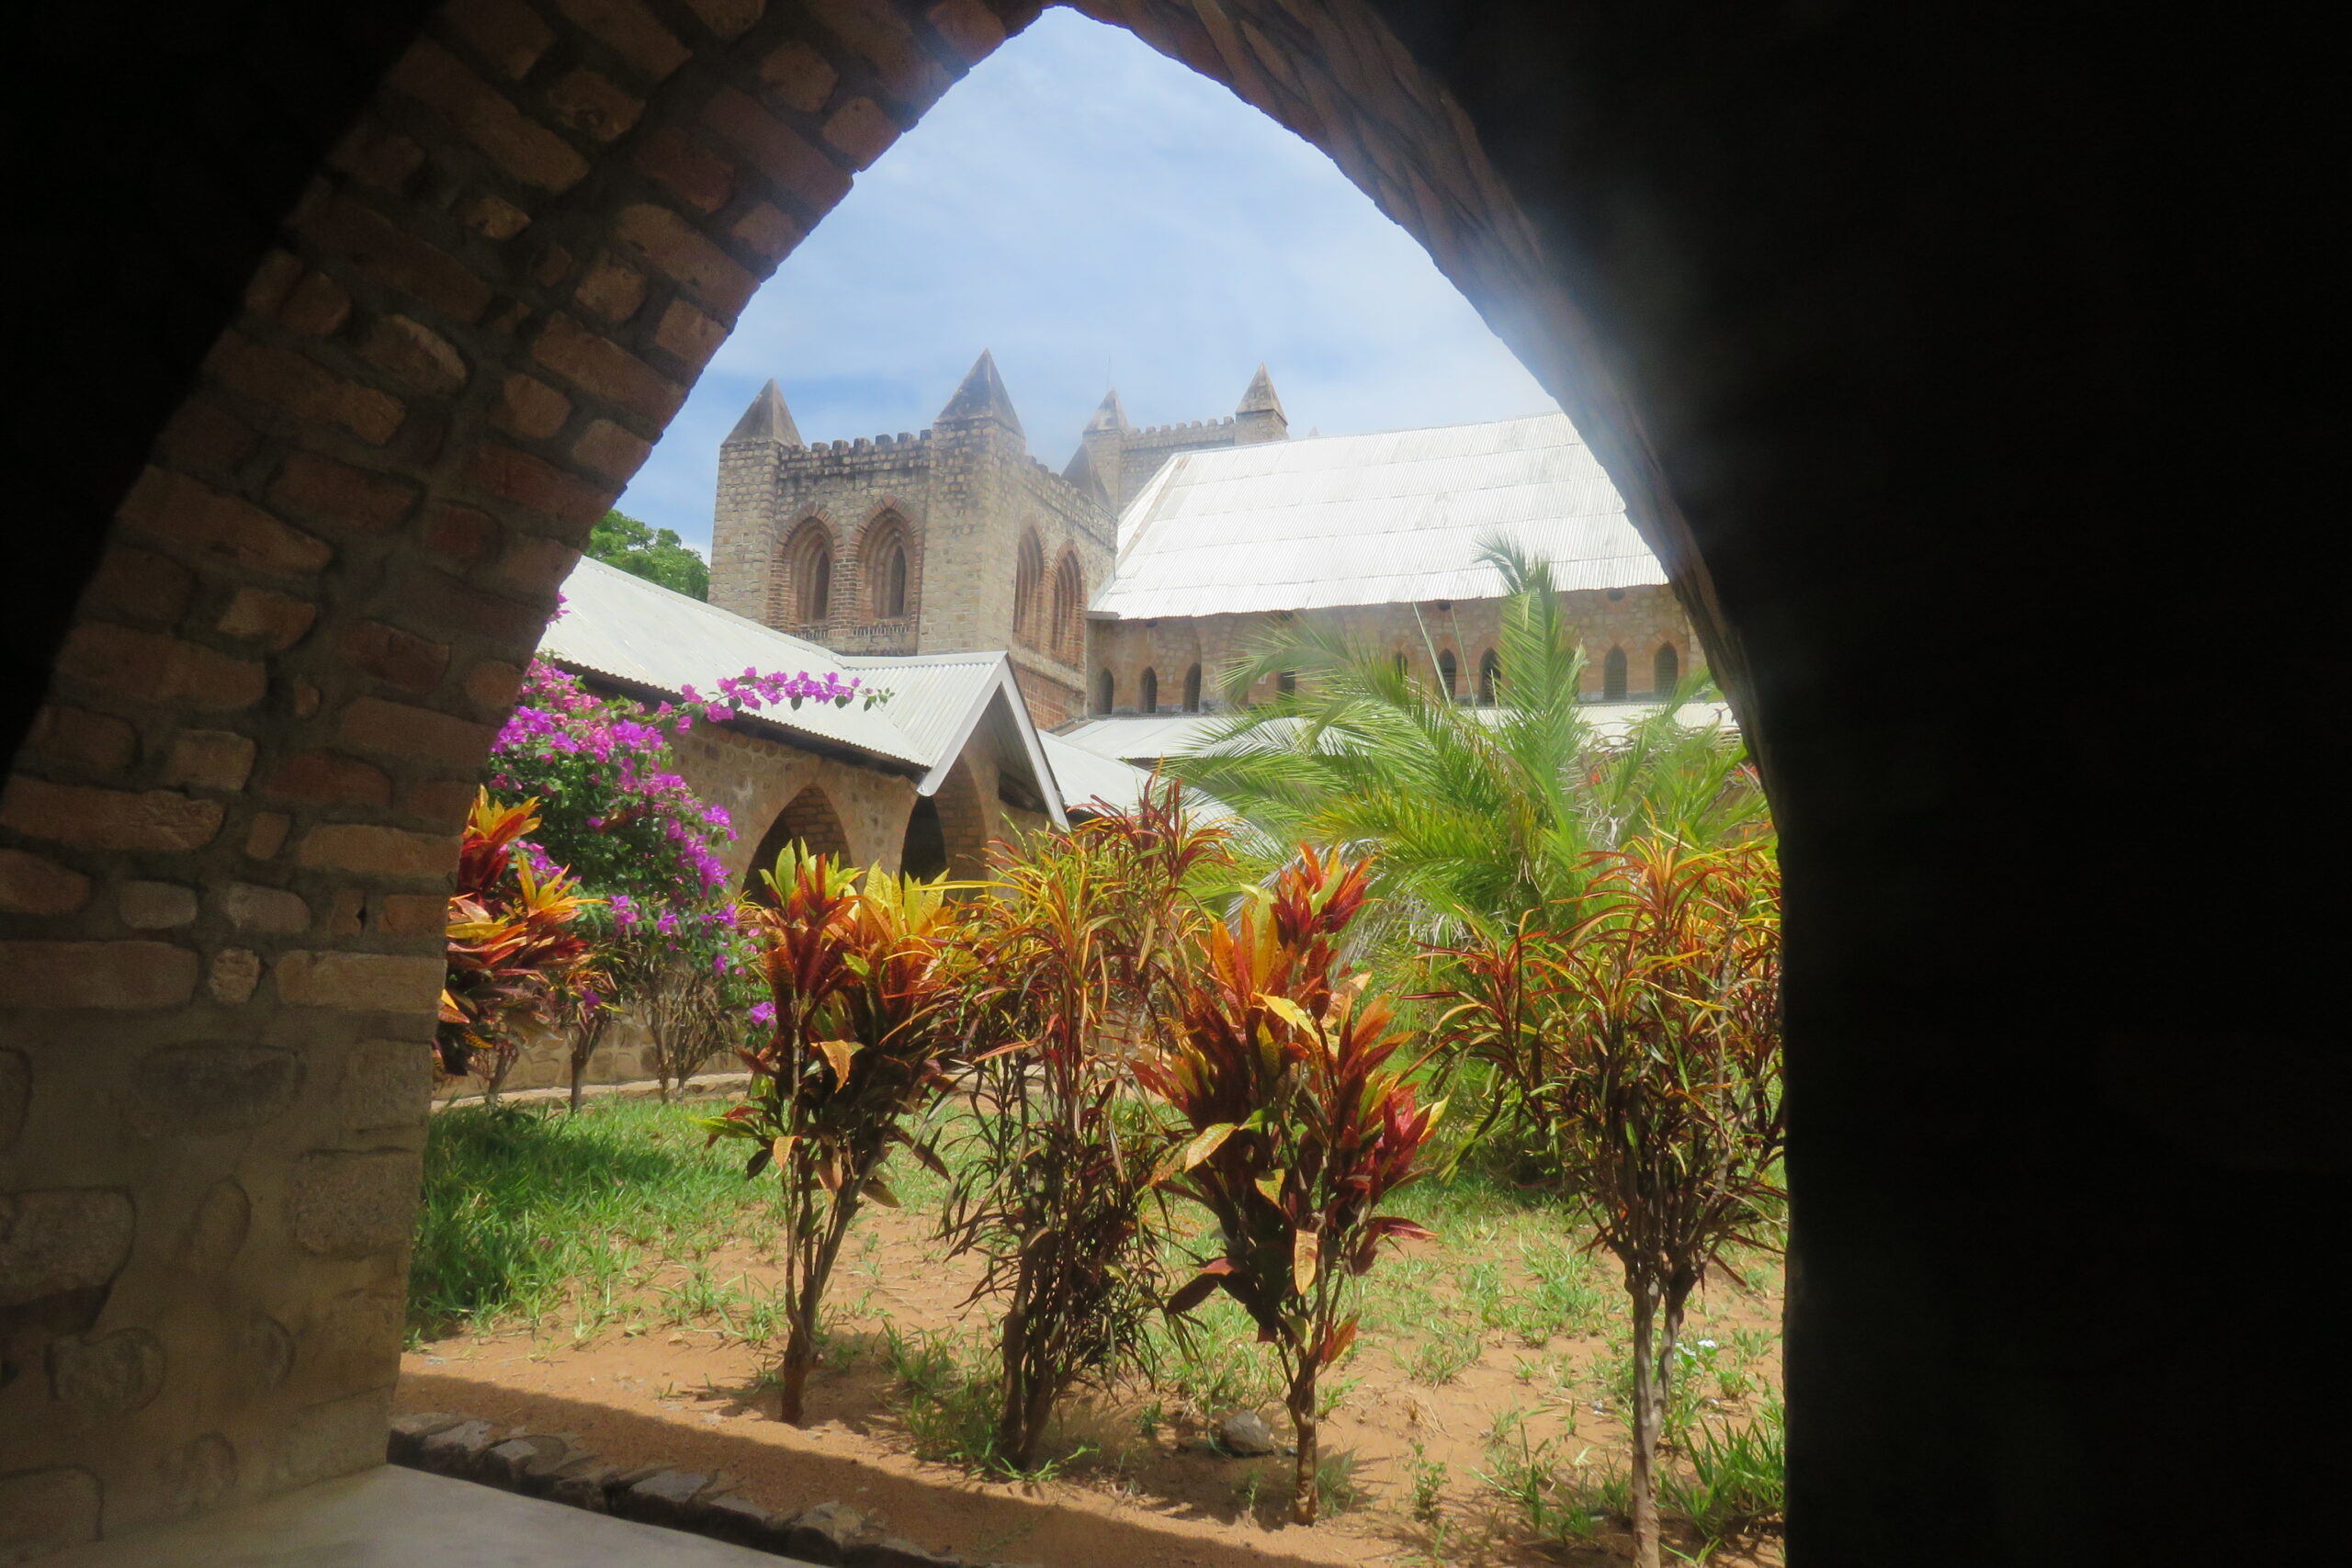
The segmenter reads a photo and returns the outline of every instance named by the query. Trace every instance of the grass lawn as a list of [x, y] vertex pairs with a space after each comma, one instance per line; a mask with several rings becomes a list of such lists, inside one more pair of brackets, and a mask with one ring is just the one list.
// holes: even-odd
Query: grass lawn
[[[410, 1408], [426, 1407], [456, 1382], [512, 1397], [508, 1409], [639, 1410], [656, 1421], [763, 1423], [776, 1454], [853, 1456], [891, 1477], [967, 1490], [986, 1476], [991, 1315], [965, 1300], [975, 1272], [932, 1235], [945, 1183], [903, 1157], [889, 1174], [905, 1207], [862, 1213], [831, 1286], [826, 1361], [811, 1391], [812, 1434], [794, 1434], [762, 1416], [769, 1341], [779, 1325], [771, 1182], [747, 1181], [725, 1148], [707, 1151], [692, 1109], [643, 1101], [603, 1101], [578, 1116], [461, 1108], [435, 1117], [411, 1283]], [[1021, 1482], [1019, 1495], [1083, 1515], [1142, 1517], [1205, 1550], [1274, 1534], [1299, 1562], [1607, 1562], [1618, 1557], [1629, 1369], [1623, 1295], [1612, 1260], [1583, 1253], [1584, 1234], [1555, 1205], [1468, 1166], [1453, 1178], [1411, 1187], [1389, 1206], [1435, 1228], [1441, 1239], [1390, 1253], [1366, 1280], [1358, 1346], [1326, 1375], [1326, 1520], [1311, 1531], [1279, 1528], [1289, 1488], [1286, 1460], [1228, 1460], [1205, 1441], [1225, 1413], [1253, 1407], [1283, 1432], [1273, 1361], [1237, 1307], [1221, 1298], [1195, 1314], [1196, 1332], [1154, 1334], [1154, 1371], [1070, 1410], [1045, 1476]], [[1781, 1270], [1775, 1258], [1746, 1259], [1751, 1293], [1719, 1284], [1693, 1303], [1672, 1416], [1666, 1506], [1690, 1561], [1779, 1562]], [[1170, 1247], [1198, 1256], [1192, 1213], [1178, 1203]]]

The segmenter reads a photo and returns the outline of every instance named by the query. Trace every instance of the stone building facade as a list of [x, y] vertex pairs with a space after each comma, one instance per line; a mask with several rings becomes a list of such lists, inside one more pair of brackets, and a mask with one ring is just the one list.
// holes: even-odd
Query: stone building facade
[[1108, 571], [1114, 548], [1114, 518], [1099, 489], [1057, 476], [1035, 459], [992, 357], [985, 352], [928, 431], [810, 445], [803, 442], [774, 382], [762, 391], [723, 446], [713, 536], [712, 603], [844, 653], [909, 653], [1008, 649], [1024, 696], [1041, 725], [1057, 726], [1084, 710], [1085, 605]]
[[[1296, 613], [1324, 620], [1352, 643], [1387, 649], [1465, 701], [1491, 704], [1498, 664], [1501, 600], [1484, 598], [1129, 620], [1099, 618], [1091, 622], [1090, 712], [1097, 716], [1208, 711], [1272, 696], [1278, 680], [1269, 676], [1238, 693], [1225, 689], [1218, 673], [1247, 655], [1286, 617]], [[1587, 654], [1580, 690], [1591, 701], [1662, 699], [1682, 677], [1704, 669], [1704, 655], [1671, 589], [1662, 584], [1562, 592], [1564, 616]]]

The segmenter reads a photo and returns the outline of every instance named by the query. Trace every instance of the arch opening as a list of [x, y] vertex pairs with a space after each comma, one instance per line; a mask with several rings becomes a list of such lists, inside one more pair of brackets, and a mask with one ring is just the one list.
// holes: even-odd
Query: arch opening
[[1612, 647], [1605, 657], [1603, 665], [1602, 699], [1608, 701], [1622, 701], [1628, 695], [1628, 658], [1622, 647]]
[[1158, 712], [1158, 679], [1155, 669], [1147, 667], [1140, 676], [1138, 690], [1138, 707], [1140, 712], [1147, 715]]
[[1188, 667], [1183, 677], [1182, 694], [1183, 712], [1197, 713], [1201, 708], [1203, 683], [1202, 667], [1196, 662]]
[[937, 802], [933, 796], [918, 796], [910, 812], [901, 848], [900, 870], [903, 874], [928, 878], [945, 874], [950, 866], [944, 826]]
[[759, 902], [774, 902], [774, 895], [762, 873], [772, 872], [786, 847], [797, 843], [812, 853], [822, 853], [845, 862], [851, 855], [850, 840], [831, 800], [822, 788], [812, 784], [800, 790], [779, 812], [761, 839], [745, 875], [743, 892]]
[[1657, 649], [1653, 662], [1653, 691], [1655, 695], [1662, 700], [1671, 695], [1680, 680], [1680, 663], [1678, 650], [1672, 643], [1664, 643]]

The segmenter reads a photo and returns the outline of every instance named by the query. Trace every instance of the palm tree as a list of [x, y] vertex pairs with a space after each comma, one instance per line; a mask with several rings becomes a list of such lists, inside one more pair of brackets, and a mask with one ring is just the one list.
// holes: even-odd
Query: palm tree
[[1498, 540], [1480, 558], [1502, 575], [1505, 590], [1494, 707], [1466, 707], [1384, 651], [1350, 642], [1335, 629], [1302, 618], [1286, 624], [1226, 672], [1229, 690], [1241, 691], [1271, 673], [1295, 671], [1295, 689], [1219, 722], [1167, 766], [1187, 784], [1232, 806], [1254, 831], [1258, 857], [1277, 864], [1301, 841], [1373, 854], [1396, 939], [1445, 945], [1473, 930], [1491, 931], [1544, 910], [1553, 919], [1580, 904], [1589, 854], [1653, 834], [1707, 848], [1770, 832], [1758, 781], [1734, 737], [1713, 725], [1686, 725], [1679, 710], [1706, 692], [1704, 681], [1687, 677], [1663, 705], [1616, 734], [1599, 731], [1578, 696], [1583, 658], [1566, 625], [1548, 566]]

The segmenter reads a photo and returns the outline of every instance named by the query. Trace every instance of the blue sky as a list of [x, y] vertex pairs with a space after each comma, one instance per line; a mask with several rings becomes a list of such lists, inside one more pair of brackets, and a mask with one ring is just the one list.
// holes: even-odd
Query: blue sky
[[1257, 363], [1266, 362], [1296, 435], [1428, 426], [1507, 417], [1555, 406], [1412, 240], [1381, 215], [1324, 155], [1230, 94], [1119, 30], [1056, 8], [980, 65], [877, 163], [757, 295], [618, 505], [707, 551], [718, 443], [767, 377], [778, 378], [802, 434], [812, 442], [924, 428], [984, 346], [993, 351], [1036, 457], [1059, 469], [1111, 379], [1136, 424], [1218, 417], [1233, 411]]

